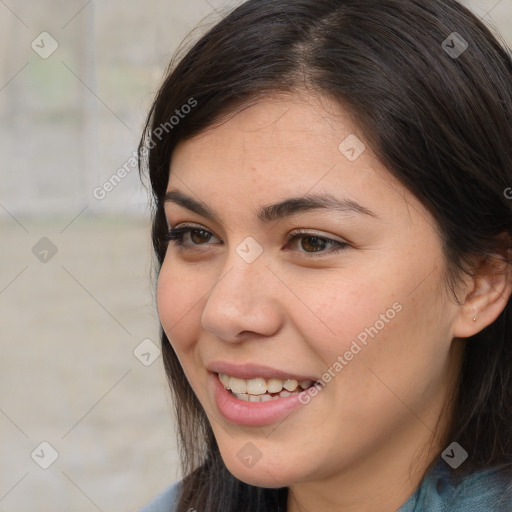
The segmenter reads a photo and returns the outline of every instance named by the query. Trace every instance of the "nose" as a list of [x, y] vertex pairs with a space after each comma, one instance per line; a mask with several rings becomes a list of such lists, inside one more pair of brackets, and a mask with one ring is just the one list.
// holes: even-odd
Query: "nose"
[[228, 258], [221, 276], [209, 294], [201, 318], [201, 323], [204, 329], [215, 335], [219, 339], [229, 342], [238, 342], [250, 335], [268, 337], [276, 334], [281, 327], [283, 318], [278, 296], [279, 284], [272, 272], [267, 268], [265, 259], [261, 257], [251, 263], [246, 263], [235, 253], [232, 258]]

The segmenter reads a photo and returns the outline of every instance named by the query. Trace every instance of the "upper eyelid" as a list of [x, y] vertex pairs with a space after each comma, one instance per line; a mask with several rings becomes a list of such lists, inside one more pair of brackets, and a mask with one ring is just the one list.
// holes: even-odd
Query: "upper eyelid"
[[[306, 237], [315, 237], [329, 241], [339, 244], [344, 244], [349, 245], [349, 243], [346, 239], [336, 240], [333, 236], [335, 235], [324, 234], [312, 231], [309, 231], [303, 228], [297, 228], [287, 235], [288, 241], [295, 238]], [[206, 231], [212, 234], [215, 238], [222, 239], [212, 231], [212, 230], [201, 225], [195, 225], [187, 223], [183, 223], [184, 225], [178, 224], [174, 227], [169, 227], [169, 232], [176, 230], [190, 230], [202, 230]]]
[[339, 243], [347, 243], [349, 242], [341, 237], [337, 237], [341, 240], [336, 240], [336, 235], [325, 234], [313, 231], [315, 230], [310, 231], [306, 229], [302, 228], [298, 228], [292, 231], [288, 236], [288, 238], [292, 236], [305, 236], [305, 237], [309, 236], [316, 237], [328, 240]]
[[174, 230], [203, 230], [208, 232], [215, 236], [215, 237], [220, 239], [221, 238], [217, 235], [216, 235], [214, 231], [201, 225], [195, 225], [187, 223], [179, 224], [176, 226], [171, 226], [168, 222], [168, 231], [171, 232]]

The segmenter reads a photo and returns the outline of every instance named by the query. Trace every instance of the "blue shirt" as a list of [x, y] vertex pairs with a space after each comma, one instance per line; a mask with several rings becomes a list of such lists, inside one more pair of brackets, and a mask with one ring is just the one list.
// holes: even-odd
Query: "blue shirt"
[[[427, 475], [416, 490], [396, 512], [512, 512], [512, 482], [506, 480], [497, 470], [488, 470], [477, 472], [465, 478], [457, 485], [452, 483], [450, 477], [450, 468], [442, 459]], [[176, 503], [181, 482], [176, 482], [159, 495], [147, 506], [139, 512], [176, 512]]]

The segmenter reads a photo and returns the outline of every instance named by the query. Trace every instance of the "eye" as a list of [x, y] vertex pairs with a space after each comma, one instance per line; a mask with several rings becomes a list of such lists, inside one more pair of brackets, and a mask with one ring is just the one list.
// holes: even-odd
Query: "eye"
[[309, 258], [334, 254], [345, 248], [350, 247], [348, 243], [335, 240], [321, 236], [315, 233], [300, 230], [293, 233], [288, 236], [288, 245], [297, 245], [304, 250], [299, 250], [298, 252]]
[[178, 246], [191, 245], [184, 242], [190, 240], [192, 245], [206, 245], [212, 238], [216, 238], [211, 232], [203, 228], [190, 226], [185, 225], [177, 228], [170, 229], [166, 237], [167, 240]]
[[[287, 246], [299, 245], [300, 249], [291, 249], [304, 258], [314, 258], [334, 254], [348, 247], [348, 243], [331, 239], [308, 231], [298, 230], [287, 236]], [[217, 240], [222, 243], [213, 233], [201, 227], [185, 225], [170, 230], [166, 236], [166, 240], [177, 246], [185, 248], [191, 248], [194, 246], [209, 246], [212, 238]]]

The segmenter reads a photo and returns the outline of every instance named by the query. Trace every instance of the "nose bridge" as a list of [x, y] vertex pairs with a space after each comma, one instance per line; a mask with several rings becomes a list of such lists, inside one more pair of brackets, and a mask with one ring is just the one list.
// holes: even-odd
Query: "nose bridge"
[[257, 248], [252, 241], [246, 240], [229, 252], [221, 276], [210, 291], [205, 303], [201, 320], [203, 327], [218, 337], [227, 341], [235, 341], [240, 333], [247, 331], [264, 335], [271, 335], [279, 327], [279, 318], [277, 305], [273, 293], [274, 287], [269, 281], [273, 275], [267, 267], [268, 262], [262, 249], [256, 252]]
[[242, 306], [248, 306], [255, 299], [259, 297], [260, 301], [265, 293], [265, 283], [267, 280], [269, 271], [267, 267], [267, 261], [262, 250], [260, 254], [256, 254], [253, 247], [247, 242], [243, 242], [231, 251], [226, 261], [223, 274], [224, 277], [215, 285], [210, 296], [216, 292], [220, 295], [227, 293], [227, 297], [221, 297], [225, 300], [230, 298], [234, 301], [236, 301]]

